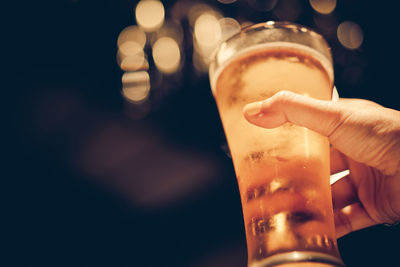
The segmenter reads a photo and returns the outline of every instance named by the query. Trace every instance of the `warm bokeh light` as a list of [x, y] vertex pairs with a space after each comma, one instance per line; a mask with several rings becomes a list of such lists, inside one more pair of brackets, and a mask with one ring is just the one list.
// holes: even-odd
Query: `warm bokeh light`
[[134, 41], [127, 41], [123, 43], [118, 47], [117, 60], [117, 61], [121, 69], [128, 71], [138, 70], [141, 69], [145, 69], [146, 67], [145, 56], [143, 49], [143, 47], [138, 43]]
[[333, 12], [335, 10], [337, 2], [336, 0], [309, 0], [310, 4], [315, 11], [322, 14], [329, 14]]
[[235, 19], [231, 18], [223, 18], [219, 20], [219, 22], [221, 30], [221, 41], [227, 39], [233, 35], [239, 32], [241, 28], [240, 24]]
[[295, 21], [300, 15], [302, 10], [302, 6], [300, 2], [300, 0], [280, 0], [275, 7], [273, 11], [275, 15], [276, 16], [281, 20], [291, 21]]
[[196, 22], [198, 18], [202, 15], [206, 14], [210, 14], [219, 19], [223, 16], [214, 8], [206, 4], [195, 4], [191, 6], [187, 15], [187, 18], [191, 27], [194, 28]]
[[337, 37], [340, 43], [345, 47], [349, 49], [356, 49], [360, 47], [362, 43], [364, 38], [362, 29], [361, 28], [358, 24], [350, 21], [345, 21], [338, 26], [337, 31]]
[[149, 69], [149, 65], [147, 60], [146, 59], [144, 54], [142, 53], [136, 55], [124, 57], [120, 62], [119, 64], [121, 69], [125, 71], [130, 71], [147, 70]]
[[137, 24], [143, 28], [144, 30], [149, 32], [154, 31], [161, 27], [164, 21], [165, 14], [165, 10], [163, 5], [160, 1], [156, 0], [142, 0], [137, 4], [135, 12]]
[[194, 26], [194, 36], [196, 43], [202, 54], [208, 56], [212, 52], [219, 42], [222, 34], [220, 25], [219, 20], [214, 14], [208, 12], [199, 16], [196, 20]]
[[182, 25], [172, 20], [166, 20], [160, 29], [152, 36], [151, 41], [151, 45], [153, 45], [159, 38], [164, 37], [168, 37], [172, 38], [180, 45], [182, 45], [184, 39], [184, 35]]
[[120, 32], [117, 43], [119, 48], [123, 43], [124, 43], [128, 41], [135, 42], [142, 48], [145, 46], [146, 40], [146, 35], [144, 31], [137, 26], [133, 25], [127, 27]]
[[129, 101], [136, 104], [144, 102], [148, 98], [150, 90], [150, 77], [146, 71], [139, 71], [135, 72], [127, 72], [123, 74], [122, 79], [122, 95]]
[[138, 54], [143, 54], [143, 47], [138, 43], [134, 41], [129, 41], [122, 43], [118, 48], [119, 56], [120, 56], [122, 60], [124, 57], [137, 55]]
[[196, 21], [195, 28], [195, 34], [197, 29], [197, 35], [195, 35], [195, 49], [193, 55], [193, 65], [197, 72], [203, 73], [207, 72], [212, 53], [219, 43], [227, 39], [233, 35], [239, 32], [241, 28], [239, 22], [232, 18], [222, 18], [218, 20], [215, 16], [209, 13], [205, 13]]
[[173, 38], [167, 37], [161, 37], [154, 43], [152, 52], [154, 61], [159, 71], [168, 74], [174, 73], [179, 68], [181, 59], [181, 55], [179, 46], [177, 42]]
[[148, 65], [145, 59], [144, 51], [143, 50], [145, 46], [146, 42], [146, 35], [144, 31], [137, 26], [129, 26], [122, 30], [118, 37], [117, 44], [118, 46], [117, 61], [121, 68], [126, 71], [131, 71], [143, 69], [148, 69]]

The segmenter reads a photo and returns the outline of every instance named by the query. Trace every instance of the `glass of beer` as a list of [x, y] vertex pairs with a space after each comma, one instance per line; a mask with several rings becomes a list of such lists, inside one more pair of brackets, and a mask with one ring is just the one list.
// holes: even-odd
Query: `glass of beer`
[[329, 142], [327, 138], [306, 128], [287, 123], [273, 129], [265, 129], [251, 124], [245, 120], [243, 113], [244, 106], [249, 103], [266, 99], [281, 90], [288, 90], [322, 100], [331, 100], [333, 91], [333, 68], [330, 47], [321, 35], [306, 27], [288, 22], [267, 22], [245, 28], [221, 44], [216, 50], [210, 65], [209, 73], [212, 90], [219, 112], [232, 158], [240, 193], [246, 234], [248, 254], [248, 267], [282, 266], [344, 266], [338, 251], [334, 225], [332, 201], [329, 177], [330, 175]]

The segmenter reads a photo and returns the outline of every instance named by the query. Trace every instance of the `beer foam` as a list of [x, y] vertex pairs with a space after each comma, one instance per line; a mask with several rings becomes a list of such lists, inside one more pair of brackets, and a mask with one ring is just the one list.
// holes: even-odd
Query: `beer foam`
[[[222, 72], [231, 64], [242, 59], [246, 58], [247, 55], [253, 55], [259, 52], [266, 52], [273, 49], [274, 50], [285, 49], [298, 50], [303, 53], [307, 53], [308, 56], [314, 59], [319, 62], [325, 71], [328, 75], [330, 80], [333, 82], [333, 70], [332, 65], [328, 59], [323, 54], [316, 50], [307, 46], [295, 43], [287, 42], [273, 42], [269, 43], [266, 43], [253, 46], [242, 50], [237, 53], [229, 59], [222, 63], [214, 72], [215, 72], [214, 76], [210, 79], [211, 87], [213, 94], [215, 94], [218, 80]], [[232, 53], [234, 51], [228, 51]], [[214, 62], [210, 64], [215, 64]]]

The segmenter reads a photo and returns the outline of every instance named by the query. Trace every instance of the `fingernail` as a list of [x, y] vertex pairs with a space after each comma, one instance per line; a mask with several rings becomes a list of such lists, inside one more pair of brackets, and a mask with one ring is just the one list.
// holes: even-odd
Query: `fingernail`
[[252, 103], [248, 104], [244, 107], [244, 111], [247, 115], [252, 116], [254, 116], [260, 113], [261, 111], [262, 102], [255, 102], [257, 103]]

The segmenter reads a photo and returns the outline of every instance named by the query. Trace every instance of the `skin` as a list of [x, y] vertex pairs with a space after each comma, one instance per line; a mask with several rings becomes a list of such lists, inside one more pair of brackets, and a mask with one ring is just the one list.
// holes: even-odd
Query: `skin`
[[332, 185], [332, 192], [337, 238], [354, 231], [374, 225], [385, 223], [391, 224], [400, 221], [400, 111], [387, 108], [370, 101], [358, 99], [340, 99], [336, 102], [319, 100], [287, 91], [281, 91], [266, 100], [246, 105], [243, 112], [246, 119], [252, 124], [266, 128], [272, 128], [277, 127], [287, 122], [306, 127], [328, 137], [332, 146], [331, 153], [331, 173], [336, 173], [348, 169], [351, 173]]

